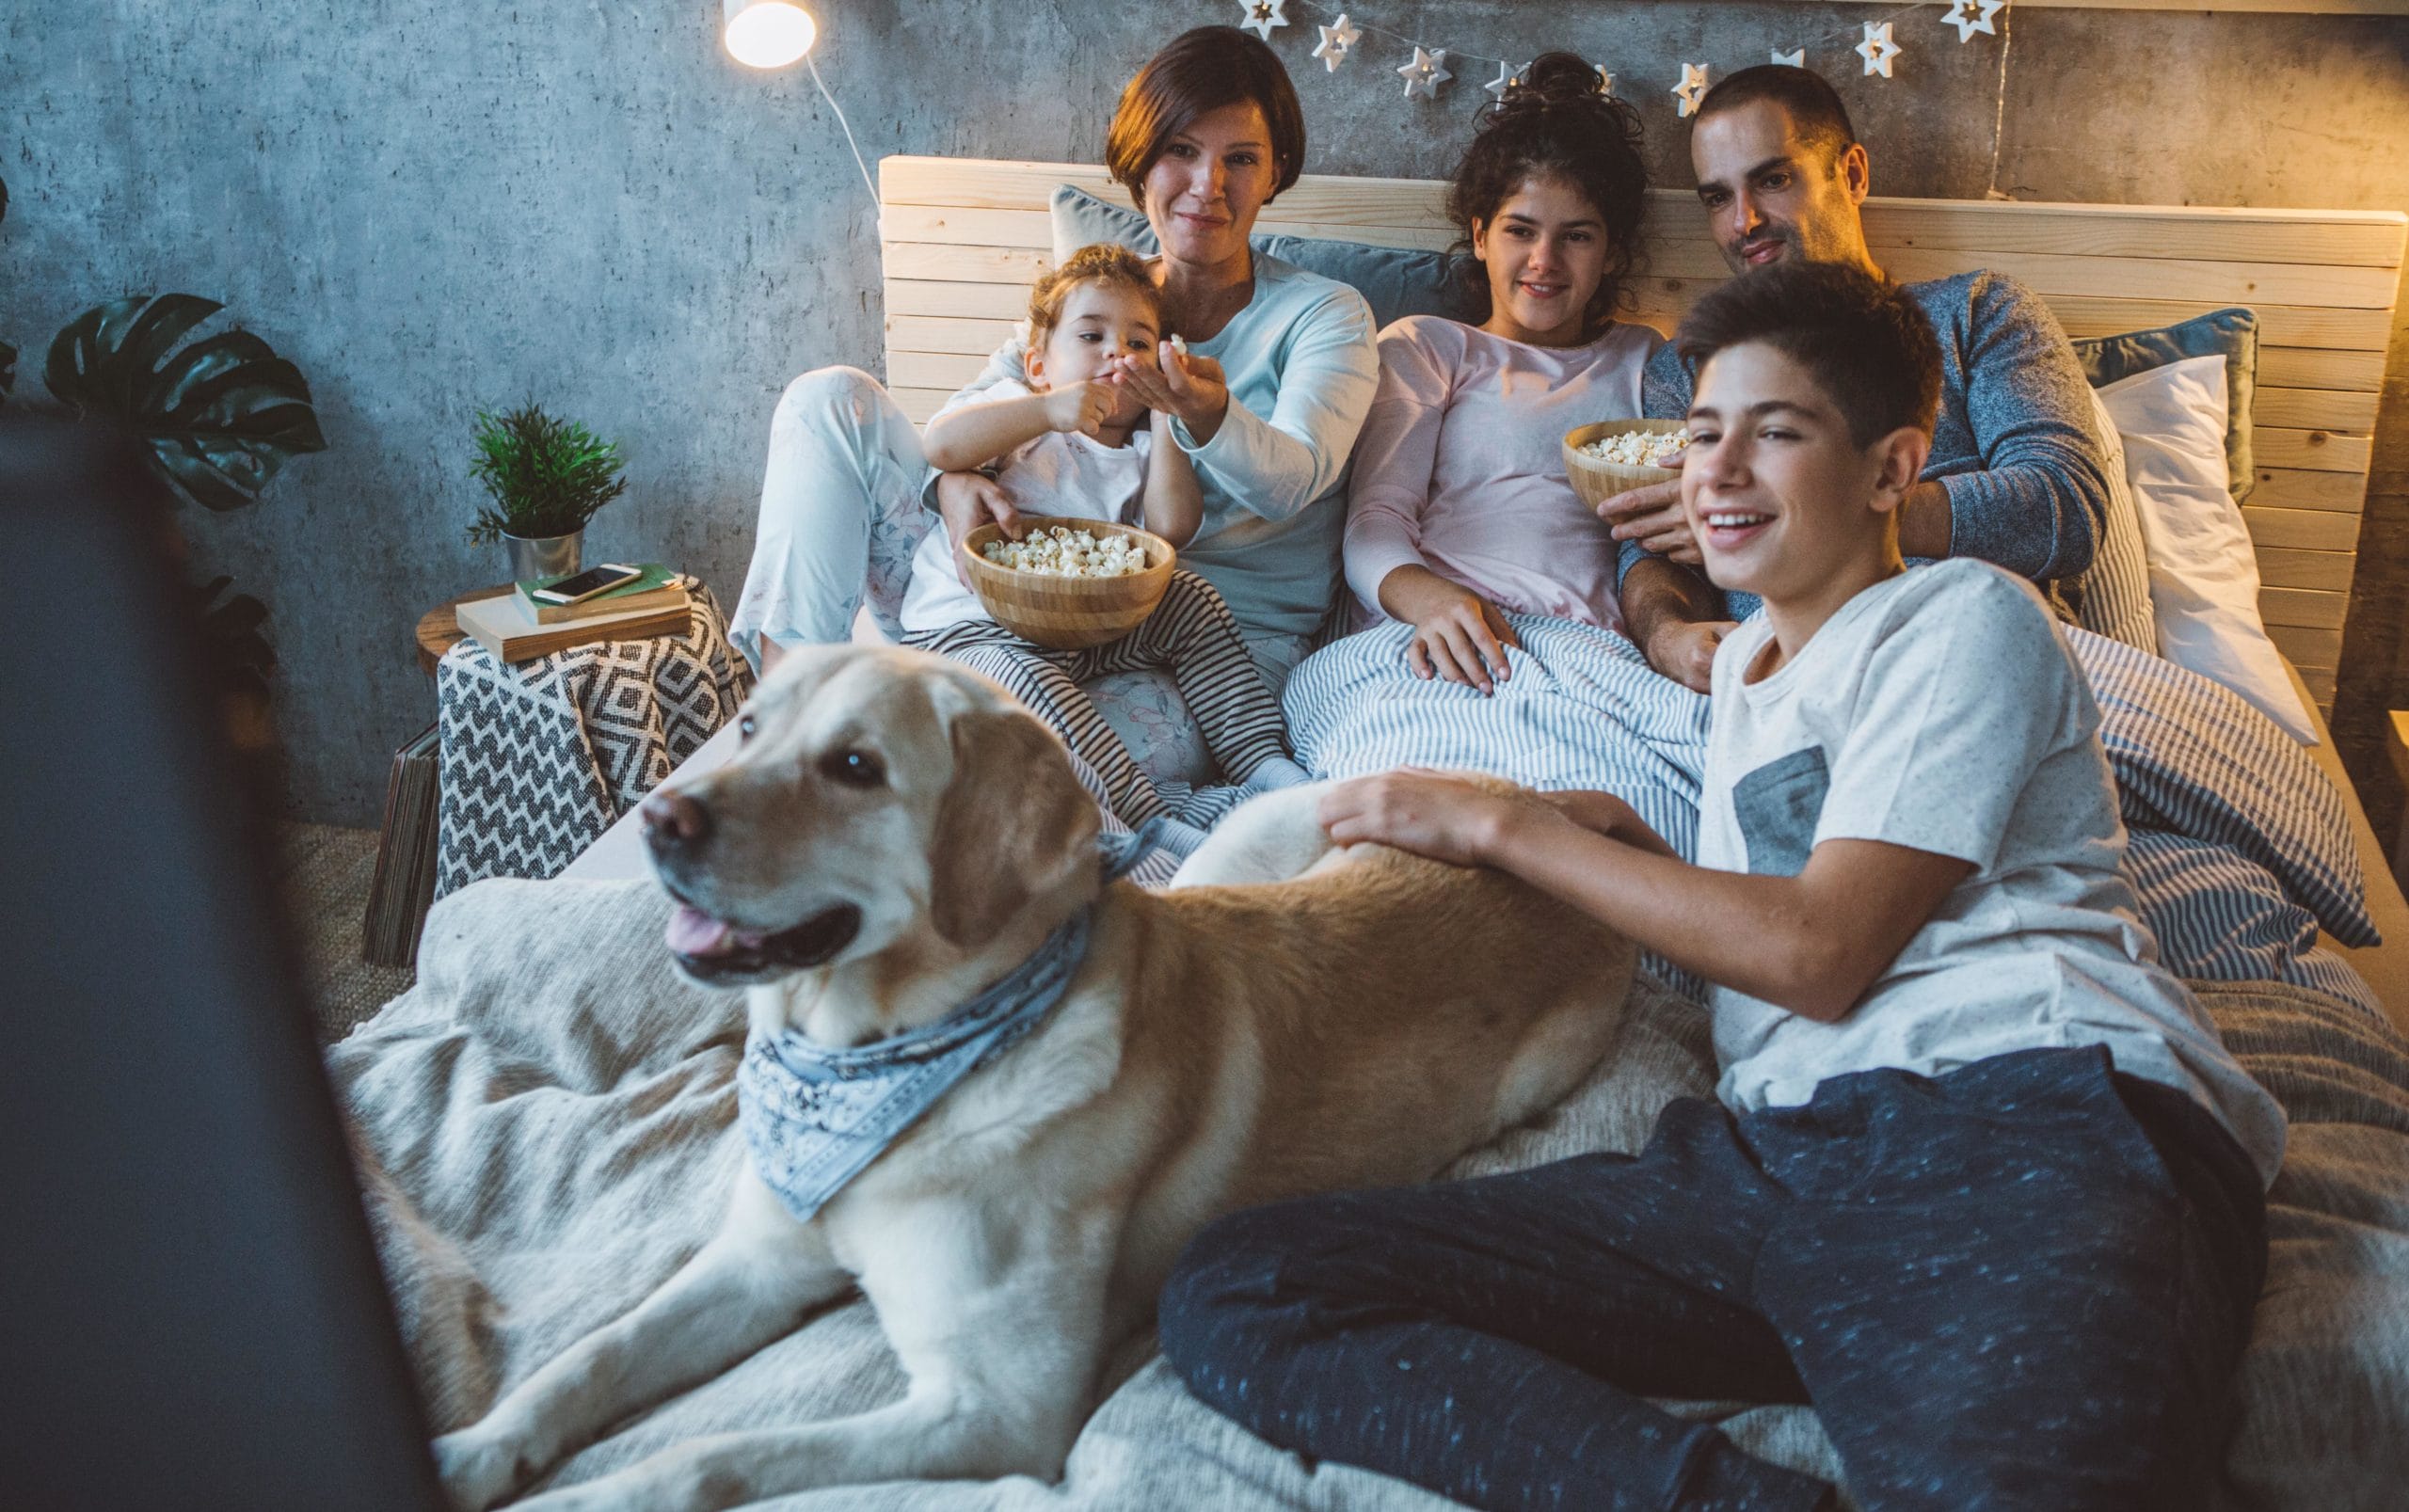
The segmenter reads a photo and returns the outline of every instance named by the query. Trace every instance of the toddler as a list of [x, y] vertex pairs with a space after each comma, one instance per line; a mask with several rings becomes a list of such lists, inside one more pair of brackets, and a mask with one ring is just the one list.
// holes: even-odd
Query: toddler
[[[929, 422], [923, 442], [930, 464], [942, 470], [988, 470], [1018, 511], [1141, 526], [1179, 547], [1189, 541], [1201, 520], [1203, 502], [1193, 470], [1161, 413], [1149, 413], [1112, 371], [1117, 357], [1153, 363], [1164, 336], [1164, 300], [1141, 261], [1124, 247], [1100, 244], [1082, 248], [1036, 282], [1029, 308], [1026, 386], [1005, 381], [949, 406]], [[923, 540], [915, 560], [901, 615], [907, 645], [949, 656], [997, 680], [1054, 728], [1101, 779], [1116, 814], [1133, 828], [1158, 817], [1171, 818], [1175, 842], [1194, 842], [1079, 686], [1108, 673], [1142, 668], [1169, 670], [1218, 765], [1232, 783], [1268, 788], [1301, 782], [1307, 774], [1291, 759], [1278, 705], [1259, 676], [1220, 593], [1197, 575], [1175, 570], [1161, 602], [1144, 623], [1116, 642], [1075, 652], [1041, 648], [997, 624], [961, 575], [949, 533], [935, 529]]]

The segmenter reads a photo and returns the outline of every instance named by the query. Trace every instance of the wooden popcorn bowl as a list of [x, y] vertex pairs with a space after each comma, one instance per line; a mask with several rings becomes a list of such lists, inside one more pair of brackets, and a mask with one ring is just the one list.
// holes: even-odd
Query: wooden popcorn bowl
[[1168, 540], [1142, 529], [1085, 519], [1023, 516], [1026, 532], [1060, 524], [1101, 538], [1109, 533], [1141, 540], [1149, 565], [1143, 572], [1117, 578], [1070, 578], [1002, 566], [981, 554], [987, 544], [1005, 538], [1000, 527], [991, 522], [975, 528], [958, 550], [968, 582], [996, 621], [1029, 642], [1055, 650], [1078, 650], [1107, 644], [1131, 632], [1155, 611], [1167, 590], [1177, 554]]
[[1636, 487], [1673, 481], [1681, 476], [1679, 469], [1628, 466], [1607, 462], [1580, 450], [1586, 444], [1618, 434], [1633, 432], [1662, 435], [1686, 431], [1686, 421], [1631, 419], [1607, 421], [1576, 428], [1567, 434], [1562, 446], [1567, 477], [1582, 501], [1593, 510], [1604, 500]]

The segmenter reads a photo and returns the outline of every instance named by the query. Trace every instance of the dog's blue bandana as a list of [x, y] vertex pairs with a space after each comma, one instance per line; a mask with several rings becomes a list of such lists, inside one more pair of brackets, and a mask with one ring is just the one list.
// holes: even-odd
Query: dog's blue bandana
[[[949, 1016], [928, 1027], [854, 1049], [830, 1049], [792, 1028], [750, 1038], [737, 1074], [740, 1120], [757, 1170], [797, 1219], [806, 1221], [960, 1081], [1027, 1037], [1059, 1001], [1084, 959], [1093, 922], [1091, 906], [1058, 927], [1025, 962]], [[1106, 883], [1126, 874], [1151, 847], [1157, 821], [1134, 832], [1099, 836]]]

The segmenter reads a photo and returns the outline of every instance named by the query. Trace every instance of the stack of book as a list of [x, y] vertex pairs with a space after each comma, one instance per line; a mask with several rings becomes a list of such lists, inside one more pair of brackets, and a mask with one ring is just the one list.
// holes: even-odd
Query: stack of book
[[438, 727], [432, 724], [395, 752], [385, 807], [381, 838], [363, 921], [362, 957], [372, 964], [414, 965], [421, 932], [434, 895], [439, 834], [439, 756]]
[[642, 639], [683, 630], [688, 625], [692, 598], [688, 578], [660, 564], [646, 564], [633, 581], [577, 603], [565, 605], [540, 602], [533, 595], [557, 579], [517, 582], [510, 593], [457, 605], [457, 626], [501, 661], [513, 663], [594, 641]]

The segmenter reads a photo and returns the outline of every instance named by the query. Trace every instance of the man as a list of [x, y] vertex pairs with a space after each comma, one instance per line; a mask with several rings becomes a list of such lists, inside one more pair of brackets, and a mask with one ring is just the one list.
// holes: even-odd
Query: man
[[[2091, 566], [2109, 506], [2108, 454], [2096, 429], [2089, 390], [2063, 330], [2036, 295], [2007, 276], [1980, 272], [1906, 286], [1939, 334], [1944, 385], [1931, 457], [1900, 517], [1901, 548], [1911, 560], [1967, 555], [1989, 561], [2042, 584], [2045, 596]], [[1870, 160], [1831, 85], [1805, 69], [1769, 64], [1733, 73], [1707, 93], [1692, 129], [1691, 151], [1699, 197], [1720, 252], [1737, 274], [1786, 261], [1841, 263], [1881, 274], [1867, 247], [1860, 208], [1870, 190]], [[1627, 491], [1600, 506], [1622, 544], [1620, 601], [1631, 637], [1659, 672], [1704, 692], [1715, 645], [1756, 604], [1745, 594], [1727, 600], [1696, 571], [1699, 549], [1681, 514], [1677, 483]], [[1648, 368], [1642, 407], [1650, 417], [1680, 418], [1689, 411], [1692, 377], [1667, 344]]]

